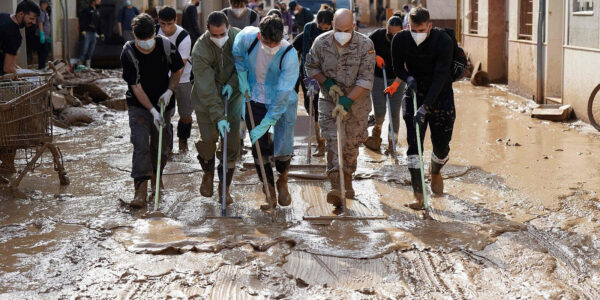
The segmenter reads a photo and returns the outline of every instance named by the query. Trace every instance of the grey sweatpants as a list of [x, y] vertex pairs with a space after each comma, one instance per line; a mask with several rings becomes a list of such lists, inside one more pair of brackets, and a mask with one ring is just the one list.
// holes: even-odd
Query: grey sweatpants
[[179, 83], [177, 89], [176, 87], [175, 93], [177, 108], [178, 113], [181, 119], [188, 121], [190, 121], [186, 123], [192, 123], [192, 117], [193, 109], [191, 101], [191, 92], [193, 84], [190, 82], [185, 83]]
[[[376, 122], [376, 124], [381, 125], [383, 124], [386, 117], [387, 109], [387, 101], [384, 93], [383, 92], [386, 87], [391, 85], [395, 78], [388, 78], [388, 82], [384, 85], [383, 77], [374, 76], [374, 81], [373, 88], [371, 92], [372, 99]], [[398, 132], [400, 124], [400, 111], [402, 104], [402, 100], [406, 84], [403, 82], [393, 96], [390, 96], [390, 102], [392, 118], [391, 122], [392, 122], [395, 134], [398, 135]]]
[[[159, 133], [158, 129], [154, 126], [152, 114], [147, 109], [134, 106], [128, 106], [129, 124], [131, 131], [131, 135], [130, 140], [133, 145], [132, 170], [131, 177], [138, 180], [148, 180], [156, 172], [158, 153]], [[172, 140], [171, 133], [167, 126], [163, 126], [163, 130], [161, 160], [161, 171], [165, 167], [168, 156], [168, 149], [169, 141]], [[165, 124], [170, 124], [171, 111], [164, 111]]]

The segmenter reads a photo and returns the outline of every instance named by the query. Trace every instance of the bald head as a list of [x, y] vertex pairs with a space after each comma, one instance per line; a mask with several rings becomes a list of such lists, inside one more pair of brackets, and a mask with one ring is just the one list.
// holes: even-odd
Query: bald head
[[347, 9], [340, 9], [335, 12], [333, 21], [333, 25], [335, 29], [335, 31], [340, 32], [352, 32], [354, 29], [354, 19], [352, 11], [351, 11]]

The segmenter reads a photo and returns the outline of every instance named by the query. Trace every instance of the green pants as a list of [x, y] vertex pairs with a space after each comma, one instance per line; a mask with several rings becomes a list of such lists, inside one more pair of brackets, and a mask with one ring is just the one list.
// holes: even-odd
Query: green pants
[[[212, 122], [207, 110], [200, 109], [196, 109], [196, 114], [200, 136], [199, 140], [196, 142], [196, 146], [198, 153], [198, 158], [207, 161], [214, 158], [217, 147], [217, 143], [220, 136], [217, 126], [217, 124]], [[230, 130], [227, 136], [227, 168], [234, 168], [239, 155], [240, 145], [240, 133], [241, 111], [242, 99], [239, 93], [235, 93], [228, 103], [228, 114], [227, 119], [230, 125]], [[218, 160], [222, 160], [221, 156]]]

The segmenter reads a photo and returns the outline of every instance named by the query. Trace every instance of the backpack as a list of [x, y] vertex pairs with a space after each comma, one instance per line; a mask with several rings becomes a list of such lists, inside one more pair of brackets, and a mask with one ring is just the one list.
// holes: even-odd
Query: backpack
[[[136, 71], [136, 82], [139, 82], [140, 77], [139, 70], [139, 62], [135, 55], [134, 49], [133, 49], [135, 41], [127, 41], [123, 47], [123, 51], [127, 54], [130, 60], [133, 64]], [[162, 43], [163, 49], [163, 53], [166, 57], [167, 62], [170, 67], [172, 63], [171, 55], [176, 52], [174, 52], [171, 47], [171, 42], [166, 38], [162, 36], [159, 36]]]
[[[250, 17], [250, 24], [253, 24], [256, 20], [258, 18], [258, 14], [253, 10], [252, 9], [248, 9], [248, 12], [249, 10], [251, 14]], [[233, 15], [231, 8], [225, 8], [221, 11], [229, 15]], [[239, 28], [242, 29], [244, 28]]]
[[465, 53], [463, 49], [459, 46], [455, 36], [454, 30], [450, 28], [443, 28], [440, 30], [449, 35], [453, 42], [454, 48], [452, 62], [450, 72], [451, 70], [451, 76], [453, 82], [458, 80], [462, 78], [467, 65], [467, 58]]
[[[279, 69], [280, 71], [282, 70], [282, 66], [283, 60], [286, 54], [293, 48], [294, 48], [293, 45], [289, 45], [284, 51], [280, 59], [279, 65]], [[257, 34], [257, 36], [252, 43], [249, 48], [247, 52], [248, 55], [251, 55], [250, 54], [259, 42], [259, 37]]]
[[[182, 30], [177, 37], [175, 43], [178, 52], [178, 50], [179, 46], [184, 39], [189, 36], [190, 36], [187, 30], [186, 30], [182, 28]], [[187, 61], [186, 63], [192, 64], [191, 60], [192, 58], [191, 56], [193, 48], [193, 45], [191, 45], [190, 50], [190, 56]], [[157, 33], [159, 33], [160, 25], [157, 24], [155, 29], [156, 35], [160, 35]], [[193, 82], [194, 76], [193, 77], [193, 72], [190, 71], [190, 82]]]

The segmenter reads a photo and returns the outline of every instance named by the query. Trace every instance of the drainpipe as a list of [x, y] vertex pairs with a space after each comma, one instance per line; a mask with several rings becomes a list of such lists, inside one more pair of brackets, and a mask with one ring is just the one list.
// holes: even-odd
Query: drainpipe
[[544, 50], [543, 46], [544, 36], [545, 10], [545, 0], [539, 0], [538, 26], [537, 35], [537, 86], [536, 101], [539, 105], [545, 103], [544, 90], [544, 63], [543, 58]]

